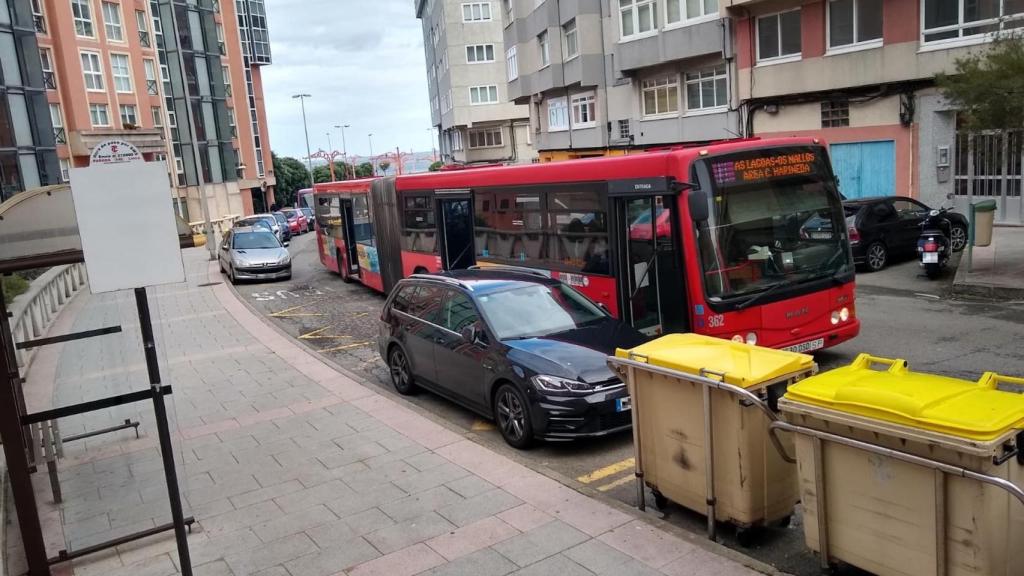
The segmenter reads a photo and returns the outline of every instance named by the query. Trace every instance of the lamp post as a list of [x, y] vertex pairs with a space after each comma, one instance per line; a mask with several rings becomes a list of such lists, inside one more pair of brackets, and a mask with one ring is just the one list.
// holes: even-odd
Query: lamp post
[[369, 148], [371, 167], [372, 168], [371, 172], [372, 176], [376, 176], [376, 165], [374, 161], [372, 141], [373, 133], [368, 133], [369, 144]]
[[304, 130], [307, 152], [307, 166], [310, 177], [310, 187], [315, 183], [311, 161], [309, 140], [305, 109], [304, 106], [304, 99], [313, 97], [309, 94], [302, 93], [291, 96], [295, 99], [299, 99], [301, 104]]
[[[342, 151], [343, 155], [346, 165], [346, 173], [348, 170], [348, 166], [349, 162], [347, 156], [347, 147], [345, 137], [345, 128], [349, 128], [351, 126], [347, 124], [342, 124], [340, 125], [335, 125], [335, 128], [340, 129], [342, 137], [343, 143], [343, 147]], [[352, 169], [352, 177], [355, 178], [354, 166]]]

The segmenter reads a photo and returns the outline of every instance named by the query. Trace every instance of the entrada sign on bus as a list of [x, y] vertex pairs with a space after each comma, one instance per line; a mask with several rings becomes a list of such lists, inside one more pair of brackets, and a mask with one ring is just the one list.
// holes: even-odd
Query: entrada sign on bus
[[780, 348], [809, 351], [834, 345], [857, 335], [860, 326], [855, 314], [854, 270], [841, 201], [824, 146], [814, 139], [791, 138], [741, 141], [688, 149], [554, 163], [471, 169], [317, 184], [314, 197], [321, 261], [348, 281], [357, 281], [386, 293], [401, 278], [415, 273], [491, 265], [527, 267], [568, 283], [622, 320], [649, 334], [690, 331]]

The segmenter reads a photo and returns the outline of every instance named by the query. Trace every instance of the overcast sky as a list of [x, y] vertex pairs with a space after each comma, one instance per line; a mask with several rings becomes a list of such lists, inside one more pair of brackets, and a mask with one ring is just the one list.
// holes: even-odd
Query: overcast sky
[[434, 140], [432, 135], [420, 21], [415, 18], [414, 0], [266, 0], [273, 64], [263, 68], [264, 88], [272, 149], [280, 155], [305, 157], [305, 143], [300, 102], [291, 96], [298, 93], [310, 93], [313, 98], [305, 100], [311, 150], [327, 149], [328, 130], [335, 150], [342, 150], [341, 133], [334, 125], [349, 124], [345, 134], [349, 154], [368, 155], [369, 149], [368, 134], [373, 133], [373, 151], [376, 155], [399, 146], [403, 150], [430, 151]]

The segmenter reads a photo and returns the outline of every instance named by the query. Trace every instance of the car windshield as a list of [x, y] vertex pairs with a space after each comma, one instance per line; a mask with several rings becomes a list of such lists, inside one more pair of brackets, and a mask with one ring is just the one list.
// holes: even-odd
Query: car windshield
[[606, 313], [570, 287], [561, 284], [550, 286], [538, 284], [532, 284], [479, 296], [477, 302], [497, 338], [501, 340], [546, 336], [578, 328], [607, 318]]
[[697, 225], [706, 294], [712, 302], [766, 291], [782, 284], [794, 284], [852, 270], [846, 235], [845, 215], [824, 155], [811, 148], [796, 148], [749, 153], [708, 160], [715, 181], [711, 185], [709, 219]]
[[281, 213], [275, 213], [274, 216], [276, 220], [280, 223], [287, 223], [287, 219], [285, 215]]
[[254, 219], [252, 220], [246, 220], [240, 221], [236, 223], [235, 227], [252, 227], [270, 230], [271, 229], [270, 225], [266, 221], [259, 219]]
[[249, 232], [247, 233], [238, 233], [234, 235], [233, 242], [233, 248], [237, 250], [242, 249], [269, 249], [280, 248], [281, 246], [277, 239], [273, 234], [266, 232]]

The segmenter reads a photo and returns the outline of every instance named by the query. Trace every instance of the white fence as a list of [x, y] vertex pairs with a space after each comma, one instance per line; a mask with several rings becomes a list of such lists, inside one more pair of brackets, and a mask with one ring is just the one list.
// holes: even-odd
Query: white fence
[[[87, 277], [84, 263], [58, 266], [52, 268], [31, 282], [29, 290], [14, 299], [9, 308], [12, 315], [10, 324], [15, 342], [23, 342], [44, 337], [62, 309], [78, 291], [86, 285]], [[34, 353], [33, 349], [16, 351], [18, 366], [23, 369], [28, 366]]]

